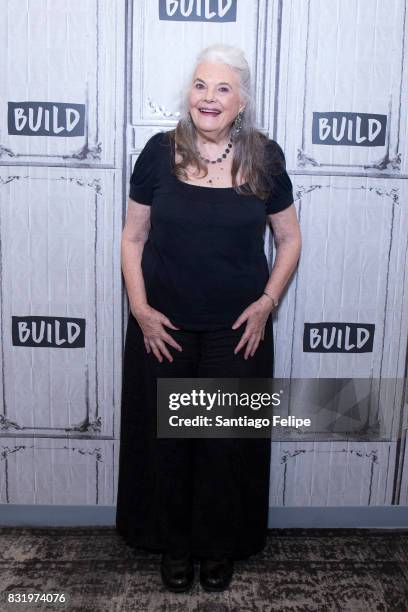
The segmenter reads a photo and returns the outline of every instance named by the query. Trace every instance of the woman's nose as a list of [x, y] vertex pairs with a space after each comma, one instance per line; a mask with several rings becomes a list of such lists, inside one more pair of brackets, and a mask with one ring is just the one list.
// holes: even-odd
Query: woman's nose
[[210, 101], [214, 101], [214, 97], [215, 95], [214, 90], [208, 89], [207, 92], [205, 99], [205, 101], [210, 102]]

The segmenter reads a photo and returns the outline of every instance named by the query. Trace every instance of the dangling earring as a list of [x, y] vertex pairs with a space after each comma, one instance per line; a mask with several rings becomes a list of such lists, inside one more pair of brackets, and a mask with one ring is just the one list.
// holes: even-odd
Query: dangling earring
[[235, 119], [232, 126], [232, 132], [233, 136], [237, 136], [241, 130], [242, 126], [243, 110], [240, 110]]

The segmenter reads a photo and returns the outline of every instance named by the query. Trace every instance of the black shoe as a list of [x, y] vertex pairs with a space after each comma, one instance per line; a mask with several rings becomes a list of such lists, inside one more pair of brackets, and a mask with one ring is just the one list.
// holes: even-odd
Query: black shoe
[[216, 558], [202, 559], [200, 566], [200, 582], [203, 588], [207, 591], [221, 591], [227, 588], [231, 581], [233, 573], [234, 564], [233, 560], [227, 557], [220, 557]]
[[192, 558], [189, 552], [181, 554], [174, 554], [167, 552], [162, 555], [161, 564], [161, 575], [163, 583], [170, 591], [178, 593], [188, 590], [192, 585], [194, 581], [194, 566]]

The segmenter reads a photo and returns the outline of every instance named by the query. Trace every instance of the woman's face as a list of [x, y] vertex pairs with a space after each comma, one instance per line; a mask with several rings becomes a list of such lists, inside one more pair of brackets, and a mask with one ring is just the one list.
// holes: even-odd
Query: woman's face
[[193, 122], [198, 130], [214, 135], [227, 135], [234, 120], [239, 112], [244, 106], [240, 97], [238, 76], [230, 67], [225, 64], [206, 61], [198, 65], [194, 73], [189, 99], [189, 109]]

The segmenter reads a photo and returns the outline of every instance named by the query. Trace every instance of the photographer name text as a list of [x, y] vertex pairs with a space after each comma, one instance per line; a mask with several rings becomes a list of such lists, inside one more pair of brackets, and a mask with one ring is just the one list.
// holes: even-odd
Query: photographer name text
[[271, 418], [255, 418], [244, 416], [228, 418], [218, 415], [214, 419], [211, 417], [200, 415], [190, 418], [173, 415], [169, 417], [169, 426], [176, 427], [245, 427], [258, 429], [277, 426], [294, 428], [307, 427], [311, 427], [311, 420], [306, 418], [305, 419], [297, 417], [291, 415], [283, 418], [279, 415], [275, 415]]

